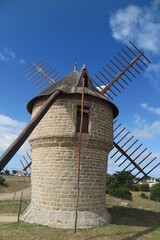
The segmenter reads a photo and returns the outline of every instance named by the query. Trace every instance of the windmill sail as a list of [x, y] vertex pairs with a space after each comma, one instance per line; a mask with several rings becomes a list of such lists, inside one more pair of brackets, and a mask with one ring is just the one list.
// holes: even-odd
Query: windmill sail
[[36, 63], [34, 63], [32, 67], [31, 67], [27, 70], [24, 73], [25, 78], [26, 78], [30, 81], [31, 81], [33, 85], [37, 90], [41, 90], [41, 92], [47, 89], [55, 83], [61, 76], [62, 75], [57, 72], [55, 72], [56, 69], [51, 66], [45, 60], [45, 58], [43, 58], [43, 59]]
[[36, 115], [28, 124], [24, 129], [19, 136], [10, 146], [4, 153], [1, 157], [0, 160], [0, 172], [5, 167], [10, 160], [15, 154], [23, 144], [40, 121], [44, 116], [52, 105], [61, 94], [61, 91], [57, 90], [48, 98], [42, 107]]
[[102, 86], [103, 84], [103, 89], [100, 90], [100, 92], [107, 96], [112, 100], [119, 93], [122, 93], [120, 92], [126, 88], [123, 86], [128, 86], [130, 81], [131, 83], [135, 77], [136, 79], [136, 75], [141, 73], [140, 72], [140, 71], [144, 71], [143, 67], [148, 67], [147, 63], [146, 62], [150, 64], [151, 63], [146, 56], [145, 56], [143, 51], [141, 51], [130, 41], [131, 45], [133, 46], [136, 51], [136, 52], [131, 49], [128, 45], [125, 45], [125, 51], [122, 47], [122, 53], [118, 53], [118, 57], [114, 56], [114, 61], [110, 59], [110, 64], [106, 63], [106, 66], [102, 68], [102, 70], [97, 72], [99, 73], [95, 75], [97, 85]]
[[[124, 126], [123, 128], [121, 123], [116, 126], [117, 122], [117, 119], [114, 123], [114, 140], [113, 145], [114, 145], [110, 153], [110, 159], [113, 159], [115, 163], [118, 163], [118, 167], [124, 166], [123, 167], [123, 171], [128, 171], [128, 173], [134, 173], [134, 177], [138, 177], [140, 173], [142, 175], [141, 176], [137, 182], [146, 177], [148, 177], [148, 174], [152, 172], [154, 169], [160, 165], [160, 161], [157, 161], [157, 158], [153, 156], [152, 152], [148, 152], [147, 148], [143, 148], [143, 144], [139, 144], [139, 140], [134, 137], [129, 131], [128, 132]], [[150, 168], [151, 164], [153, 165], [154, 163], [154, 167]]]
[[[27, 175], [28, 173], [27, 169], [29, 168], [31, 170], [32, 159], [29, 153], [27, 151], [26, 154], [28, 156], [23, 156], [23, 158], [26, 164], [27, 164], [25, 167], [25, 165], [21, 159], [20, 158], [20, 162], [23, 168], [23, 171], [26, 171]], [[31, 149], [30, 150], [31, 152]]]
[[[140, 51], [130, 40], [131, 47], [125, 44], [125, 49], [122, 48], [122, 53], [118, 53], [118, 57], [114, 56], [114, 61], [110, 59], [110, 64], [106, 63], [106, 67], [103, 67], [101, 71], [98, 72], [95, 76], [97, 80], [93, 80], [98, 87], [97, 88], [104, 96], [110, 98], [112, 101], [114, 96], [116, 98], [118, 93], [125, 89], [124, 85], [127, 86], [133, 81], [137, 74], [139, 75], [141, 71], [144, 71], [144, 67], [149, 67], [146, 65], [151, 63], [149, 59], [145, 56], [143, 51]], [[154, 162], [157, 158], [153, 156], [151, 159], [152, 153], [147, 153], [147, 148], [143, 149], [144, 150], [139, 151], [142, 146], [142, 143], [136, 147], [138, 140], [134, 140], [134, 136], [129, 134], [131, 132], [126, 132], [126, 128], [121, 128], [121, 124], [114, 128], [114, 132], [120, 129], [117, 134], [114, 138], [114, 143], [113, 141], [114, 146], [111, 152], [111, 159], [113, 158], [115, 159], [115, 163], [119, 162], [119, 167], [125, 165], [123, 171], [128, 170], [132, 165], [132, 169], [129, 170], [129, 174], [130, 173], [137, 170], [138, 171], [134, 174], [136, 178], [140, 173], [142, 176], [137, 182], [146, 177], [157, 167], [160, 165], [160, 162], [156, 163], [156, 164], [152, 169], [148, 169]], [[121, 135], [121, 140], [120, 138], [117, 143], [116, 139], [120, 137]], [[125, 140], [125, 142], [121, 145], [119, 144]], [[125, 146], [130, 143], [128, 147]]]

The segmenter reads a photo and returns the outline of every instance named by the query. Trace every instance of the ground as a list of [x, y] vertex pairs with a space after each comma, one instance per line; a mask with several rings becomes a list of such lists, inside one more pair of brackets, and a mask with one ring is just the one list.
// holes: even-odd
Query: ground
[[26, 176], [25, 177], [11, 176], [4, 176], [5, 180], [5, 182], [1, 185], [0, 186], [0, 196], [2, 196], [2, 194], [7, 193], [14, 193], [18, 191], [26, 188], [30, 186], [31, 186], [30, 179], [30, 177]]
[[[55, 229], [44, 226], [34, 224], [22, 223], [23, 222], [17, 223], [18, 222], [10, 223], [0, 223], [0, 239], [15, 240], [21, 240], [19, 239], [28, 240], [43, 240], [41, 239], [50, 240], [93, 240], [114, 240], [118, 239], [125, 240], [147, 239], [152, 240], [160, 240], [160, 203], [152, 201], [148, 199], [144, 199], [140, 197], [141, 192], [133, 192], [133, 201], [120, 200], [120, 199], [106, 195], [106, 205], [108, 209], [112, 216], [112, 223], [108, 225], [90, 229], [77, 230], [77, 234], [74, 234], [73, 230], [69, 230]], [[2, 200], [0, 202], [0, 216], [5, 215], [6, 216], [10, 215], [17, 217], [17, 211], [19, 203], [19, 200], [13, 200], [13, 191], [11, 200], [6, 201]], [[27, 200], [23, 200], [23, 204], [22, 209], [29, 203], [29, 199]], [[17, 190], [20, 187], [21, 183], [17, 184]], [[24, 185], [29, 189], [29, 184]], [[1, 189], [0, 197], [3, 194]], [[10, 191], [8, 188], [8, 193]]]

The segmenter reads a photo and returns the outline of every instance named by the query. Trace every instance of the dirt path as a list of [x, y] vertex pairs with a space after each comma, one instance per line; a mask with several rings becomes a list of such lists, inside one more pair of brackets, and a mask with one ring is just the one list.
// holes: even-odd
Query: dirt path
[[[12, 200], [14, 199], [19, 200], [21, 195], [21, 192], [22, 190], [19, 191], [11, 193], [0, 193], [0, 200]], [[27, 187], [29, 188], [25, 188], [23, 191], [23, 199], [30, 199], [31, 195], [31, 187]]]
[[15, 215], [10, 216], [4, 215], [0, 215], [0, 223], [6, 223], [17, 222], [17, 216]]

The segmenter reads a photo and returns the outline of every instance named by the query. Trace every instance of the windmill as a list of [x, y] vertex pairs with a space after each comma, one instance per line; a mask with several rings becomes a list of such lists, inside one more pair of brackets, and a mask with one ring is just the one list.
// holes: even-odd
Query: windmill
[[96, 79], [90, 77], [85, 65], [84, 64], [80, 72], [77, 71], [77, 63], [74, 67], [74, 71], [58, 81], [61, 76], [42, 59], [25, 72], [25, 76], [32, 82], [37, 89], [41, 89], [41, 93], [30, 101], [27, 106], [29, 112], [32, 113], [32, 119], [20, 135], [5, 152], [0, 159], [0, 170], [2, 170], [30, 135], [30, 142], [32, 150], [32, 196], [31, 205], [23, 216], [23, 220], [30, 222], [34, 222], [56, 227], [71, 228], [75, 227], [75, 232], [77, 227], [89, 227], [99, 225], [110, 222], [110, 216], [105, 207], [105, 182], [108, 153], [111, 151], [111, 158], [116, 157], [115, 162], [119, 161], [119, 166], [125, 164], [124, 170], [131, 167], [130, 172], [137, 170], [136, 176], [141, 173], [142, 177], [147, 177], [150, 172], [158, 166], [160, 162], [156, 163], [154, 167], [148, 171], [149, 165], [155, 161], [155, 157], [146, 163], [147, 159], [152, 156], [150, 152], [145, 155], [146, 148], [139, 152], [141, 145], [135, 148], [137, 141], [121, 124], [117, 124], [117, 120], [112, 120], [118, 116], [118, 108], [110, 101], [115, 97], [132, 81], [150, 62], [146, 56], [130, 41], [131, 47], [125, 44], [125, 48], [112, 60], [95, 75]]

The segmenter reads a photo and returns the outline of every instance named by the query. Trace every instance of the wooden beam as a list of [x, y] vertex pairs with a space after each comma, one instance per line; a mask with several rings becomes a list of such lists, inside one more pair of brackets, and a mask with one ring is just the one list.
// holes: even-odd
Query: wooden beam
[[115, 147], [130, 161], [142, 174], [143, 172], [143, 175], [147, 177], [147, 174], [140, 168], [138, 164], [137, 165], [135, 161], [134, 163], [134, 159], [133, 161], [130, 156], [117, 144], [114, 142], [113, 142]]
[[30, 167], [32, 163], [31, 161], [30, 164], [29, 162], [27, 166], [23, 168], [23, 171], [27, 171], [26, 170], [29, 166], [30, 170], [32, 168]]
[[134, 59], [133, 59], [129, 65], [116, 76], [109, 84], [105, 86], [101, 92], [103, 93], [110, 89], [111, 86], [120, 78], [121, 78], [122, 75], [125, 74], [125, 73], [128, 69], [134, 65], [134, 63], [136, 63], [144, 53], [143, 51], [142, 53], [141, 53]]
[[[24, 170], [25, 167], [21, 159], [20, 162]], [[29, 174], [27, 170], [28, 169], [25, 170], [27, 175], [29, 176]]]
[[15, 154], [23, 144], [41, 120], [52, 105], [61, 94], [62, 93], [60, 90], [56, 90], [45, 102], [41, 108], [38, 112], [28, 124], [24, 129], [19, 136], [9, 147], [0, 158], [0, 171], [4, 168]]

